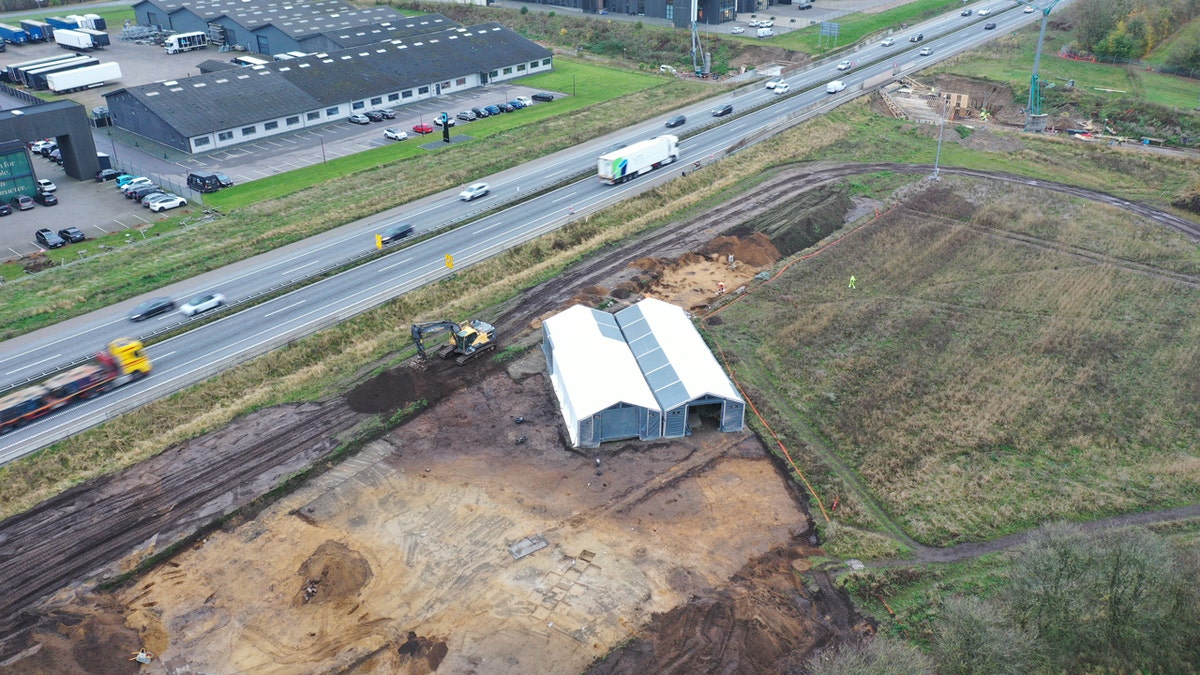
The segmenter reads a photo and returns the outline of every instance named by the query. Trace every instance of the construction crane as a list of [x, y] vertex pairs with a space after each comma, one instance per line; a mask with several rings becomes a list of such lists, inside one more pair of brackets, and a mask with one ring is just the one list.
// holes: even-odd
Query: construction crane
[[1046, 115], [1042, 112], [1041, 87], [1039, 76], [1039, 67], [1049, 15], [1054, 7], [1063, 0], [1049, 0], [1046, 7], [1038, 7], [1035, 3], [1018, 0], [1021, 4], [1030, 6], [1042, 13], [1042, 21], [1036, 49], [1031, 79], [1029, 99], [1027, 109], [1025, 131], [1043, 131], [1046, 126]]
[[447, 332], [451, 333], [449, 343], [438, 348], [436, 352], [439, 357], [446, 359], [454, 357], [459, 366], [496, 348], [495, 326], [475, 318], [462, 325], [452, 321], [437, 321], [412, 324], [411, 334], [421, 359], [428, 358], [424, 342], [427, 337]]
[[700, 40], [698, 25], [698, 8], [699, 0], [692, 0], [690, 9], [691, 45], [691, 50], [693, 73], [696, 77], [700, 77], [708, 70], [705, 61]]

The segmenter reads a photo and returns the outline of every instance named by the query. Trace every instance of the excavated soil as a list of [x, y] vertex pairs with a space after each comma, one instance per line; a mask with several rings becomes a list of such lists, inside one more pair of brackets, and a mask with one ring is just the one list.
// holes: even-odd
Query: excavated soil
[[[811, 650], [869, 628], [821, 575], [790, 564], [816, 551], [804, 502], [755, 436], [704, 428], [677, 442], [609, 444], [586, 456], [569, 448], [538, 349], [503, 370], [492, 361], [407, 363], [365, 381], [342, 401], [262, 410], [126, 471], [82, 486], [0, 526], [0, 547], [19, 593], [0, 609], [9, 618], [0, 637], [0, 667], [28, 673], [125, 673], [139, 669], [129, 658], [141, 647], [156, 654], [146, 672], [564, 673], [581, 672], [623, 643], [598, 672], [671, 671], [765, 672], [799, 661]], [[774, 210], [800, 179], [816, 183], [817, 169], [788, 172], [766, 182], [757, 193], [632, 242], [513, 299], [494, 320], [503, 344], [535, 339], [540, 319], [579, 299], [623, 306], [649, 294], [698, 311], [713, 304], [781, 257], [768, 237], [747, 232], [731, 237], [729, 226]], [[116, 591], [95, 591], [95, 581], [127, 569], [209, 519], [234, 510], [336, 445], [337, 435], [368, 413], [388, 413], [423, 399], [429, 408], [255, 515], [227, 522]], [[54, 533], [40, 550], [58, 553], [42, 565], [30, 546], [35, 528]], [[845, 216], [823, 199], [817, 232], [836, 227]], [[546, 545], [518, 559], [512, 552]]]

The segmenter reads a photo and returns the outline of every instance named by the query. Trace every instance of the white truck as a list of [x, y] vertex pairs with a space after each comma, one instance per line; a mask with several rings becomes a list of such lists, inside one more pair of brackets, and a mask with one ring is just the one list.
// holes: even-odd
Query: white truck
[[756, 35], [758, 38], [765, 38], [774, 36], [773, 28], [769, 27], [765, 27], [761, 28], [757, 28]]
[[601, 155], [598, 161], [598, 175], [601, 182], [612, 185], [622, 183], [654, 169], [675, 162], [679, 157], [678, 137], [673, 135], [664, 135], [652, 139], [639, 142]]
[[93, 41], [91, 36], [71, 29], [56, 29], [53, 35], [54, 41], [64, 49], [83, 50], [89, 50], [93, 48]]
[[48, 88], [54, 92], [61, 93], [86, 89], [99, 86], [121, 78], [122, 74], [118, 62], [109, 62], [87, 67], [47, 74], [46, 77]]
[[206, 32], [193, 32], [181, 33], [169, 36], [164, 39], [164, 48], [167, 54], [174, 54], [204, 48], [208, 45], [208, 37]]

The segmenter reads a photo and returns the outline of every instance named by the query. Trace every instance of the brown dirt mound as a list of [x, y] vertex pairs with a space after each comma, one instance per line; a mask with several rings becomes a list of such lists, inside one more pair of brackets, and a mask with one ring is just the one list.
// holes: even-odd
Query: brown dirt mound
[[317, 604], [355, 597], [374, 575], [364, 555], [342, 543], [330, 540], [323, 542], [300, 567], [298, 571], [301, 587], [293, 604], [298, 605], [309, 603]]
[[[417, 360], [381, 373], [351, 390], [347, 397], [348, 404], [355, 412], [370, 413], [381, 413], [394, 411], [421, 400], [431, 405], [444, 399], [454, 392], [467, 385], [480, 380], [491, 371], [486, 360], [477, 360], [460, 367], [452, 360], [441, 360], [434, 357], [423, 363]], [[442, 345], [439, 339], [435, 344]]]
[[756, 232], [744, 237], [728, 236], [716, 237], [700, 249], [699, 254], [706, 256], [717, 254], [725, 258], [732, 253], [737, 261], [756, 267], [765, 267], [773, 264], [781, 258], [780, 252], [766, 235], [760, 232]]
[[27, 643], [37, 652], [19, 661], [19, 670], [8, 671], [0, 665], [0, 672], [18, 672], [31, 675], [61, 675], [65, 673], [86, 673], [99, 675], [137, 673], [140, 666], [128, 659], [144, 645], [136, 631], [126, 626], [123, 618], [125, 609], [110, 597], [95, 597], [100, 606], [74, 607], [65, 611], [56, 611], [40, 617], [39, 625], [31, 631]]
[[[412, 673], [436, 671], [448, 653], [448, 646], [445, 640], [435, 639], [419, 636], [414, 632], [410, 631], [407, 636], [407, 640], [397, 649], [402, 659], [401, 667], [405, 672]], [[428, 666], [428, 671], [423, 670], [422, 666]]]

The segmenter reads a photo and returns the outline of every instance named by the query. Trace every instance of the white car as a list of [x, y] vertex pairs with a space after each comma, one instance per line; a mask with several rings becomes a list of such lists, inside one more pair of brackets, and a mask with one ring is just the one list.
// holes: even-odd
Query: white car
[[738, 26], [731, 29], [731, 33], [734, 34], [742, 34], [745, 32], [745, 28]]
[[761, 26], [761, 23], [757, 20], [752, 20], [748, 22], [748, 26], [750, 27], [754, 27], [756, 28]]
[[183, 206], [187, 204], [187, 200], [177, 195], [168, 195], [164, 198], [158, 199], [149, 204], [150, 211], [160, 213], [166, 210]]
[[790, 89], [789, 83], [784, 82], [780, 82], [773, 90], [776, 95], [786, 94]]
[[928, 56], [932, 54], [932, 49], [929, 47], [923, 47], [919, 52], [919, 56]]
[[835, 80], [827, 83], [826, 89], [827, 93], [832, 94], [842, 91], [846, 88], [846, 84], [842, 81], [838, 80]]
[[31, 152], [40, 154], [41, 150], [46, 147], [56, 145], [56, 142], [51, 140], [39, 140], [41, 141], [36, 141], [30, 145], [30, 150]]
[[[454, 117], [448, 117], [445, 121], [445, 126], [452, 127], [456, 125], [456, 121]], [[440, 114], [434, 117], [433, 123], [438, 126], [442, 126], [444, 122]]]
[[40, 179], [36, 181], [37, 188], [40, 192], [47, 193], [55, 192], [58, 189], [55, 183], [48, 179]]
[[1028, 5], [1023, 9], [1023, 13], [1027, 14], [1032, 13], [1036, 11], [1034, 7], [1030, 5]]
[[405, 140], [409, 137], [406, 132], [395, 128], [387, 128], [384, 133], [385, 139], [399, 141]]
[[765, 89], [775, 89], [784, 80], [780, 77], [774, 77], [767, 80], [765, 84]]
[[850, 60], [843, 60], [837, 64], [837, 70], [842, 71], [849, 70], [853, 65]]
[[895, 45], [895, 39], [891, 37], [887, 37], [881, 42], [881, 46], [885, 47], [889, 47]]
[[768, 28], [775, 26], [774, 25], [773, 21], [767, 20], [765, 21], [761, 21], [759, 25], [759, 27]]
[[476, 198], [488, 194], [490, 187], [487, 183], [477, 183], [469, 186], [459, 194], [459, 198], [463, 201], [471, 201]]
[[977, 15], [980, 16], [986, 16], [990, 14], [992, 9], [988, 8], [984, 8], [979, 10], [978, 9]]
[[154, 183], [151, 179], [144, 177], [138, 177], [128, 182], [120, 188], [123, 194], [127, 194], [140, 187], [151, 185]]
[[513, 99], [517, 101], [527, 107], [531, 106], [535, 103], [530, 97], [524, 96], [518, 96]]
[[225, 298], [222, 294], [214, 292], [207, 292], [195, 296], [179, 307], [179, 312], [188, 317], [220, 307], [224, 304]]

